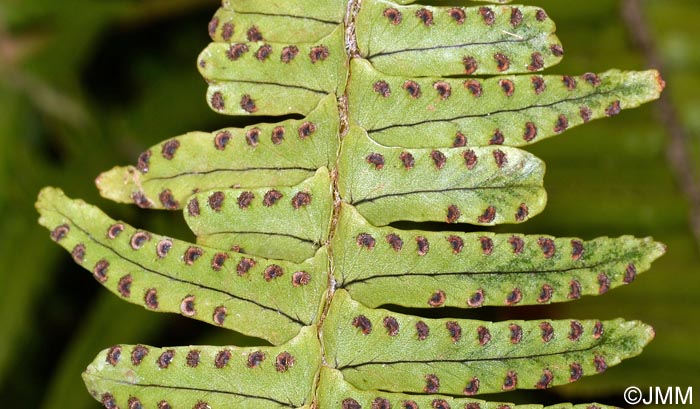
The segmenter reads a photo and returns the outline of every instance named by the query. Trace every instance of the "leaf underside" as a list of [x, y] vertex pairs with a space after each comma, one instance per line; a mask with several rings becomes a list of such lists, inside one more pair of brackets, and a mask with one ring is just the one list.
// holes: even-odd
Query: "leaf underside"
[[290, 120], [176, 136], [142, 152], [134, 166], [116, 167], [99, 176], [96, 183], [103, 197], [145, 208], [179, 210], [198, 240], [194, 244], [134, 228], [52, 187], [42, 191], [37, 204], [42, 226], [100, 283], [121, 298], [154, 311], [176, 313], [267, 340], [275, 346], [255, 348], [201, 346], [161, 348], [139, 345], [118, 345], [101, 352], [83, 375], [89, 392], [106, 407], [224, 407], [415, 408], [498, 408], [519, 406], [472, 399], [473, 395], [520, 389], [544, 389], [601, 372], [638, 353], [654, 337], [652, 328], [636, 321], [554, 320], [488, 322], [459, 319], [429, 319], [378, 308], [393, 305], [421, 308], [536, 305], [574, 300], [630, 283], [666, 250], [659, 242], [627, 236], [587, 240], [536, 235], [400, 230], [391, 223], [402, 221], [490, 225], [523, 222], [545, 209], [544, 162], [520, 148], [598, 118], [608, 117], [657, 98], [664, 85], [656, 71], [587, 73], [573, 76], [542, 75], [538, 72], [561, 61], [563, 50], [552, 21], [540, 7], [519, 6], [428, 7], [405, 1], [364, 0], [359, 8], [332, 0], [270, 2], [225, 0], [208, 27], [213, 41], [198, 57], [198, 68], [208, 82], [207, 101], [216, 112], [232, 115], [299, 115]]

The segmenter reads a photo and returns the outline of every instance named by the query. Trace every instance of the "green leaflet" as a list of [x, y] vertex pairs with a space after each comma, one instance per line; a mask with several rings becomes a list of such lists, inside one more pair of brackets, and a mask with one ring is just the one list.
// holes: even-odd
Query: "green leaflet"
[[612, 70], [598, 75], [590, 73], [579, 76], [511, 76], [476, 79], [419, 78], [388, 76], [374, 69], [368, 61], [355, 59], [351, 63], [352, 79], [349, 84], [349, 110], [351, 118], [367, 131], [370, 137], [383, 145], [428, 148], [463, 146], [501, 145], [520, 146], [537, 142], [594, 119], [616, 115], [622, 109], [633, 108], [658, 97], [664, 85], [657, 71], [627, 72]]
[[511, 321], [493, 323], [469, 320], [427, 319], [381, 310], [367, 308], [352, 300], [345, 290], [337, 290], [324, 324], [323, 340], [328, 362], [341, 371], [348, 382], [360, 389], [418, 393], [441, 393], [453, 395], [500, 392], [516, 389], [542, 389], [575, 381], [582, 376], [599, 373], [627, 358], [637, 356], [654, 335], [653, 328], [639, 322], [618, 320], [609, 321], [575, 320]]
[[541, 212], [545, 205], [544, 162], [517, 147], [555, 135], [575, 126], [657, 98], [664, 85], [657, 72], [610, 72], [572, 76], [512, 75], [481, 79], [454, 76], [536, 72], [559, 62], [562, 51], [553, 23], [542, 9], [527, 6], [459, 7], [402, 6], [382, 0], [355, 2], [225, 0], [208, 28], [213, 41], [199, 56], [198, 68], [209, 84], [207, 101], [216, 112], [235, 115], [306, 115], [301, 119], [175, 137], [142, 153], [136, 166], [113, 168], [96, 180], [103, 196], [149, 208], [181, 209], [198, 245], [139, 231], [51, 187], [42, 191], [37, 204], [43, 226], [102, 284], [122, 298], [153, 310], [174, 312], [268, 340], [278, 348], [114, 346], [100, 354], [84, 375], [89, 391], [107, 407], [247, 407], [306, 407], [346, 409], [400, 407], [467, 408], [502, 408], [501, 404], [472, 400], [471, 395], [523, 388], [548, 388], [600, 372], [639, 352], [653, 337], [653, 329], [637, 321], [555, 320], [492, 322], [422, 318], [375, 308], [389, 304], [420, 308], [449, 306], [520, 305], [567, 301], [629, 283], [665, 251], [661, 243], [627, 236], [589, 240], [516, 234], [404, 231], [386, 225], [398, 221], [464, 223], [483, 225], [521, 222]]
[[328, 237], [333, 201], [329, 171], [324, 167], [319, 170], [314, 177], [290, 188], [234, 189], [198, 193], [192, 196], [184, 212], [185, 218], [190, 228], [197, 236], [198, 243], [208, 246], [223, 249], [240, 248], [242, 252], [259, 256], [300, 262], [313, 256]]
[[189, 196], [195, 191], [236, 186], [246, 188], [270, 186], [292, 186], [310, 177], [321, 167], [330, 168], [335, 161], [339, 144], [338, 136], [339, 128], [336, 101], [334, 95], [329, 95], [303, 120], [288, 120], [273, 124], [261, 124], [244, 128], [227, 128], [212, 133], [194, 132], [174, 138], [152, 147], [141, 154], [137, 166], [116, 167], [100, 175], [96, 182], [101, 194], [114, 201], [137, 204], [143, 207], [175, 209], [182, 208]]
[[[337, 230], [332, 242], [335, 278], [338, 287], [346, 289], [354, 299], [369, 307], [392, 304], [418, 308], [449, 306], [463, 308], [470, 308], [490, 305], [501, 306], [525, 305], [571, 301], [586, 295], [598, 295], [618, 286], [630, 283], [640, 273], [648, 269], [652, 261], [664, 254], [665, 246], [649, 239], [639, 239], [627, 236], [614, 239], [602, 238], [586, 241], [574, 238], [556, 238], [544, 235], [408, 231], [388, 227], [378, 228], [371, 225], [351, 206], [344, 205], [341, 211]], [[393, 266], [390, 270], [376, 266]]]
[[[339, 371], [325, 367], [323, 367], [320, 374], [319, 387], [319, 404], [321, 408], [345, 408], [356, 403], [365, 409], [381, 405], [385, 407], [408, 408], [430, 408], [501, 409], [505, 408], [520, 409], [584, 409], [591, 408], [591, 404], [574, 405], [570, 404], [561, 404], [544, 407], [540, 405], [515, 405], [511, 403], [497, 402], [492, 402], [471, 398], [458, 398], [450, 396], [430, 394], [426, 395], [393, 393], [384, 391], [366, 391], [355, 388], [343, 379], [343, 375]], [[596, 408], [605, 409], [613, 407], [597, 404], [593, 404]], [[387, 401], [391, 406], [386, 406]]]
[[216, 13], [209, 26], [209, 33], [215, 42], [269, 41], [281, 43], [286, 42], [301, 42], [313, 39], [319, 39], [329, 34], [343, 22], [344, 9], [338, 6], [338, 2], [334, 0], [315, 1], [312, 6], [306, 1], [263, 2], [253, 0], [226, 2]]
[[361, 214], [374, 225], [385, 225], [398, 220], [456, 222], [486, 225], [521, 222], [538, 213], [544, 208], [546, 196], [542, 183], [544, 172], [544, 163], [529, 153], [509, 147], [491, 147], [457, 148], [439, 150], [423, 149], [407, 149], [381, 146], [369, 139], [364, 131], [353, 126], [344, 139], [338, 166], [339, 177], [338, 188], [341, 196], [348, 203], [354, 205]]
[[234, 43], [212, 43], [203, 50], [198, 59], [199, 70], [209, 83], [207, 99], [211, 107], [217, 112], [232, 115], [283, 115], [296, 113], [305, 115], [315, 108], [321, 99], [330, 94], [338, 94], [344, 85], [347, 74], [343, 41], [344, 30], [340, 25], [333, 33], [316, 42], [291, 44], [285, 43], [248, 42]]
[[[279, 347], [248, 348], [203, 346], [160, 348], [141, 345], [117, 345], [101, 352], [88, 367], [83, 376], [88, 389], [94, 397], [108, 407], [137, 408], [163, 408], [165, 404], [173, 408], [243, 407], [250, 408], [309, 408], [312, 399], [313, 383], [320, 364], [320, 348], [314, 327], [304, 327], [296, 338]], [[268, 385], [261, 389], [260, 384]]]
[[366, 59], [378, 70], [387, 74], [397, 74], [417, 76], [442, 75], [518, 73], [539, 71], [560, 61], [563, 54], [561, 44], [554, 34], [555, 25], [541, 9], [535, 7], [515, 6], [453, 8], [422, 6], [398, 6], [394, 3], [380, 0], [365, 0], [357, 17], [357, 41], [361, 56]]
[[41, 214], [40, 223], [52, 231], [52, 238], [71, 253], [75, 262], [92, 272], [97, 281], [125, 300], [155, 311], [176, 313], [268, 340], [275, 345], [293, 338], [302, 327], [315, 322], [327, 283], [328, 256], [325, 248], [319, 250], [314, 258], [299, 264], [265, 259], [232, 252], [224, 252], [145, 232], [111, 219], [98, 209], [79, 200], [70, 200], [59, 189], [47, 188], [40, 193], [37, 208]]

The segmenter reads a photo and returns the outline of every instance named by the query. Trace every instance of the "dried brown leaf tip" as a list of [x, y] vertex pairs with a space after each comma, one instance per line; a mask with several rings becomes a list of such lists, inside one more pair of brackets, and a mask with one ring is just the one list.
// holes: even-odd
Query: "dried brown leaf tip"
[[396, 25], [400, 24], [402, 21], [402, 16], [401, 12], [397, 9], [392, 7], [393, 8], [388, 8], [384, 10], [383, 15], [383, 16], [387, 18], [391, 24]]

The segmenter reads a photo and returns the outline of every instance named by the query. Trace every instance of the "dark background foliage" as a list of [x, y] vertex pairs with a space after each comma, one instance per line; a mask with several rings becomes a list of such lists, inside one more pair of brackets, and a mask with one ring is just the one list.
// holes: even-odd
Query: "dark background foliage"
[[[206, 25], [219, 3], [215, 0], [0, 0], [0, 303], [0, 401], [5, 408], [98, 408], [84, 388], [79, 374], [100, 350], [118, 342], [166, 345], [251, 343], [250, 339], [172, 315], [148, 313], [140, 307], [121, 302], [99, 286], [48, 238], [48, 233], [37, 225], [33, 202], [42, 185], [61, 186], [71, 197], [80, 197], [133, 224], [186, 239], [190, 237], [177, 213], [149, 212], [107, 202], [99, 197], [92, 181], [98, 173], [113, 166], [133, 162], [140, 151], [164, 139], [193, 130], [212, 130], [237, 123], [235, 119], [214, 115], [204, 101], [205, 84], [195, 71], [195, 57], [208, 41]], [[549, 73], [580, 73], [616, 67], [638, 70], [660, 62], [668, 85], [663, 101], [567, 132], [564, 136], [530, 148], [548, 164], [546, 183], [550, 199], [546, 212], [524, 225], [500, 227], [500, 231], [534, 232], [589, 238], [601, 235], [652, 235], [669, 246], [669, 252], [631, 286], [565, 305], [516, 309], [486, 309], [461, 315], [489, 319], [561, 317], [639, 319], [656, 326], [657, 338], [641, 356], [609, 370], [606, 374], [545, 392], [499, 395], [497, 399], [537, 402], [596, 400], [623, 406], [622, 392], [628, 385], [691, 386], [700, 394], [700, 355], [697, 350], [700, 277], [698, 185], [700, 177], [700, 48], [695, 44], [700, 35], [700, 3], [680, 0], [590, 0], [585, 2], [527, 1], [544, 7], [556, 22], [567, 53], [564, 62]]]

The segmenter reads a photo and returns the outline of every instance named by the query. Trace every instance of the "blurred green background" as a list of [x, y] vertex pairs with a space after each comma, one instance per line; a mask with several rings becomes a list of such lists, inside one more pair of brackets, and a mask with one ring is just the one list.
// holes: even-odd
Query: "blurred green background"
[[[0, 0], [0, 229], [0, 403], [7, 408], [100, 408], [85, 390], [79, 374], [100, 350], [117, 343], [165, 345], [251, 343], [250, 339], [172, 315], [148, 313], [140, 307], [125, 303], [103, 290], [59, 248], [37, 224], [33, 203], [41, 186], [58, 185], [70, 195], [97, 204], [115, 218], [180, 238], [191, 239], [178, 213], [150, 212], [108, 202], [99, 197], [92, 181], [98, 173], [113, 166], [134, 162], [139, 152], [163, 139], [192, 130], [213, 130], [241, 122], [212, 113], [205, 104], [205, 84], [195, 69], [196, 54], [208, 43], [207, 24], [218, 5], [218, 0]], [[543, 0], [525, 2], [543, 6], [555, 21], [567, 52], [564, 62], [548, 72], [576, 74], [610, 68], [642, 69], [661, 61], [667, 85], [664, 101], [577, 129], [529, 149], [548, 162], [546, 185], [550, 196], [548, 210], [525, 225], [502, 227], [501, 231], [539, 232], [562, 236], [651, 235], [669, 246], [668, 253], [632, 285], [600, 296], [565, 305], [514, 309], [488, 309], [468, 316], [489, 318], [528, 317], [631, 318], [645, 321], [655, 326], [658, 336], [642, 355], [610, 370], [603, 376], [587, 378], [571, 386], [517, 395], [498, 395], [498, 399], [537, 402], [596, 400], [623, 406], [622, 391], [628, 386], [693, 386], [700, 395], [700, 354], [696, 346], [700, 333], [700, 243], [692, 231], [692, 214], [700, 218], [687, 193], [700, 184], [700, 78], [700, 3], [686, 0], [590, 0], [583, 3]], [[634, 39], [646, 32], [650, 41], [640, 43]], [[669, 148], [681, 153], [669, 159]]]

